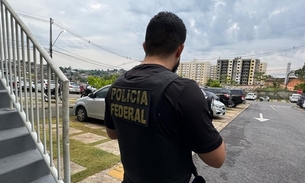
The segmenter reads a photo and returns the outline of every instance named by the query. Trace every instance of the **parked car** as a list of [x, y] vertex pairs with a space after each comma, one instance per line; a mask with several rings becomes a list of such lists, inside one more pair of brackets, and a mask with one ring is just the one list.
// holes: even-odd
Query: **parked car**
[[217, 100], [214, 100], [214, 104], [212, 109], [213, 113], [213, 117], [212, 115], [213, 119], [215, 117], [217, 117], [225, 115], [226, 111], [226, 109], [225, 105], [221, 102]]
[[203, 87], [201, 88], [205, 91], [209, 91], [212, 92], [219, 97], [220, 101], [221, 102], [227, 106], [230, 107], [234, 107], [235, 105], [234, 100], [233, 102], [231, 94], [230, 90], [229, 90], [225, 88], [215, 88]]
[[212, 118], [213, 118], [225, 115], [226, 111], [226, 109], [225, 105], [221, 102], [219, 101], [219, 97], [212, 92], [208, 91], [204, 91], [201, 87], [201, 89], [204, 95], [207, 100], [210, 100], [210, 113]]
[[245, 97], [245, 93], [244, 89], [230, 89], [231, 94], [232, 98], [233, 102], [234, 100], [235, 105], [234, 107], [240, 104], [245, 104], [246, 102]]
[[300, 107], [303, 108], [305, 108], [305, 102], [304, 104], [305, 96], [301, 96], [298, 100], [296, 104]]
[[244, 98], [247, 100], [256, 100], [257, 98], [256, 94], [254, 93], [247, 93], [246, 97]]
[[263, 96], [259, 98], [259, 101], [265, 101], [269, 102], [270, 100], [271, 99], [267, 96]]
[[30, 91], [30, 89], [33, 91], [35, 91], [35, 85], [33, 81], [32, 81], [31, 85], [29, 79], [26, 79], [26, 83], [24, 83], [24, 81], [21, 77], [21, 80], [19, 82], [19, 88], [20, 86], [23, 91], [26, 89], [28, 91]]
[[75, 104], [73, 108], [74, 113], [77, 117], [78, 121], [82, 122], [87, 120], [89, 118], [93, 118], [97, 119], [104, 120], [105, 106], [105, 98], [109, 89], [111, 85], [108, 85], [101, 88], [85, 97], [77, 99]]
[[202, 88], [202, 92], [203, 90], [207, 96], [210, 97], [214, 98], [215, 100], [220, 101], [219, 97], [215, 94], [214, 93], [209, 91], [204, 91]]
[[[32, 81], [31, 85], [29, 79], [25, 79], [27, 80], [24, 82], [24, 78], [22, 77], [18, 78], [20, 77], [16, 77], [16, 82], [18, 90], [21, 88], [22, 92], [23, 91], [26, 89], [28, 91], [30, 91], [30, 87], [32, 91], [35, 91], [35, 85], [33, 81]], [[15, 78], [12, 78], [13, 83], [12, 84], [14, 88], [15, 86]]]
[[303, 95], [299, 94], [295, 93], [297, 94], [291, 94], [289, 97], [289, 101], [295, 103], [299, 100], [298, 99]]
[[50, 80], [50, 82], [49, 84], [47, 79], [43, 79], [45, 80], [40, 81], [42, 80], [38, 80], [37, 83], [37, 91], [39, 92], [46, 91], [44, 90], [48, 87], [50, 87], [50, 89], [56, 88], [55, 87], [55, 82], [54, 80]]
[[70, 82], [69, 85], [69, 93], [78, 94], [80, 94], [80, 85], [74, 82]]

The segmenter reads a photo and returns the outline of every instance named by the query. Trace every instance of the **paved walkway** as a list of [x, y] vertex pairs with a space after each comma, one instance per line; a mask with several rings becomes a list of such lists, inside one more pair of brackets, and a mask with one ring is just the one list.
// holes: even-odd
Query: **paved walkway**
[[[123, 168], [121, 162], [111, 168], [90, 176], [83, 180], [78, 183], [121, 183], [123, 176]], [[251, 104], [243, 104], [238, 106], [235, 108], [227, 108], [227, 112], [224, 116], [214, 119], [213, 122], [214, 125], [217, 130], [220, 131], [232, 121], [236, 117]], [[92, 143], [100, 140], [104, 138], [109, 138], [89, 133], [80, 133], [80, 130], [74, 128], [70, 128], [70, 134], [72, 139], [81, 141], [85, 143]], [[96, 145], [95, 147], [114, 154], [116, 155], [120, 155], [119, 149], [118, 145], [117, 140], [112, 140], [107, 142]], [[85, 168], [72, 162], [71, 163], [71, 175], [81, 171], [85, 169]], [[104, 126], [92, 124], [88, 124], [85, 126], [92, 128], [100, 128], [101, 130], [105, 130]], [[72, 135], [76, 133], [78, 135]]]

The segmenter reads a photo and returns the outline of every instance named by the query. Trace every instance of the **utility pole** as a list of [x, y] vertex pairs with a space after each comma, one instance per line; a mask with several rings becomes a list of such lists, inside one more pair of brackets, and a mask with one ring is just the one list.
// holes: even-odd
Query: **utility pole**
[[284, 82], [285, 86], [286, 84], [286, 87], [289, 81], [289, 75], [291, 72], [291, 62], [289, 61], [287, 65], [286, 71], [286, 75], [284, 79], [285, 79]]
[[53, 47], [52, 38], [52, 25], [54, 22], [54, 21], [51, 17], [50, 20], [50, 35], [49, 50], [49, 54], [52, 59], [52, 45]]

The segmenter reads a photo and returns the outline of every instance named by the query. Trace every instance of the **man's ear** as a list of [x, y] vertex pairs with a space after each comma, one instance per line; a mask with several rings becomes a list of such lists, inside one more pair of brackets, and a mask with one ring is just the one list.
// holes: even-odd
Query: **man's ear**
[[184, 48], [184, 44], [181, 44], [177, 49], [176, 56], [177, 58], [180, 57], [182, 52]]

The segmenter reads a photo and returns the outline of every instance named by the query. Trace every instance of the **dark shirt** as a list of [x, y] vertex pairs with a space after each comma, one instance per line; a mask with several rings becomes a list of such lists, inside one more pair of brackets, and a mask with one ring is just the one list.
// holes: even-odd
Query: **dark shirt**
[[[172, 147], [177, 147], [177, 152], [182, 153], [176, 157], [183, 157], [189, 161], [191, 155], [191, 151], [198, 153], [205, 153], [213, 151], [221, 145], [222, 139], [217, 130], [215, 129], [209, 116], [209, 112], [206, 100], [198, 85], [195, 81], [189, 79], [178, 77], [165, 89], [164, 94], [160, 101], [159, 108], [159, 119], [161, 123], [161, 128], [165, 135], [161, 138], [170, 139], [174, 139], [173, 143], [177, 143]], [[142, 64], [125, 73], [125, 79], [132, 81], [140, 81], [157, 73], [167, 70], [168, 69], [160, 65], [148, 64]], [[120, 134], [126, 133], [120, 123], [116, 123], [110, 115], [110, 111], [109, 107], [110, 99], [108, 94], [106, 101], [105, 124], [107, 128], [117, 130], [118, 134], [119, 142], [121, 153], [125, 151], [128, 146], [128, 141], [124, 140], [124, 144], [120, 144]], [[146, 149], [152, 148], [150, 139], [147, 139], [147, 148], [144, 142], [139, 149], [130, 149], [127, 151], [141, 151], [141, 148]], [[152, 146], [156, 148], [161, 147], [155, 155], [162, 156], [162, 151], [165, 155], [167, 152], [165, 147], [159, 144]], [[168, 162], [161, 165], [164, 166], [168, 166], [164, 169], [174, 170], [175, 166], [180, 166], [174, 163]], [[145, 156], [140, 156], [144, 159], [138, 161], [151, 161], [151, 159], [162, 159], [162, 157], [148, 157], [153, 155], [148, 153], [147, 157]], [[132, 165], [124, 165], [123, 159], [129, 158], [125, 156], [122, 160], [123, 166], [132, 171]], [[154, 168], [158, 171], [158, 166]], [[141, 141], [145, 141], [145, 139], [141, 139]], [[152, 171], [151, 174], [155, 174]], [[151, 149], [152, 151], [156, 149]]]

